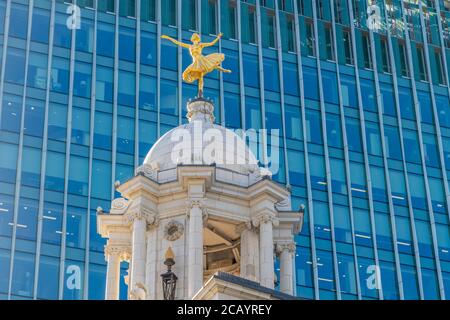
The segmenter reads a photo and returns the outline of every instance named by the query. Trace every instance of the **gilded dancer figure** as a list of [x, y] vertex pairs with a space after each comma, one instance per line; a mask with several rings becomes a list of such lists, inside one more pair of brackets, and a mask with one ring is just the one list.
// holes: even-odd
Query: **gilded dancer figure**
[[198, 93], [199, 97], [203, 97], [204, 79], [205, 75], [215, 70], [227, 73], [231, 73], [231, 70], [224, 69], [221, 65], [225, 58], [224, 54], [220, 53], [215, 53], [204, 56], [202, 53], [203, 48], [213, 46], [219, 41], [223, 34], [219, 34], [216, 39], [209, 43], [202, 43], [199, 34], [194, 33], [191, 38], [192, 44], [187, 44], [176, 40], [166, 35], [161, 36], [164, 39], [168, 39], [177, 45], [188, 49], [193, 60], [192, 64], [187, 67], [183, 74], [183, 80], [188, 83], [192, 83], [198, 80], [198, 86], [199, 90]]

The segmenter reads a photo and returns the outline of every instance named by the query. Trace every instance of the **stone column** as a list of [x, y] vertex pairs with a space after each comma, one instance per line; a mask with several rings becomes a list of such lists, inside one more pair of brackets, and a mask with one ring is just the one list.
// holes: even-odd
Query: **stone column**
[[120, 247], [113, 246], [108, 244], [105, 248], [105, 257], [107, 261], [107, 274], [106, 285], [105, 300], [119, 300], [120, 273], [121, 250]]
[[143, 283], [145, 280], [145, 274], [146, 238], [146, 219], [135, 219], [133, 223], [132, 239], [133, 255], [132, 269], [131, 276], [133, 288], [135, 283]]
[[296, 249], [295, 243], [291, 242], [287, 242], [285, 243], [279, 243], [276, 247], [276, 251], [279, 257], [280, 261], [280, 291], [284, 293], [292, 295], [294, 294], [293, 269], [293, 255]]
[[258, 234], [256, 228], [252, 227], [251, 223], [247, 223], [238, 226], [237, 230], [236, 230], [238, 234], [241, 234], [241, 241], [240, 239], [241, 247], [240, 276], [244, 278], [252, 281], [259, 282], [259, 263], [260, 265], [259, 256], [259, 250], [254, 249], [259, 247], [259, 239]]
[[203, 286], [203, 212], [200, 206], [200, 201], [192, 201], [189, 211], [189, 223], [188, 246], [189, 249], [188, 254], [188, 298], [192, 298]]
[[128, 221], [131, 223], [132, 233], [132, 257], [131, 262], [130, 291], [130, 297], [133, 291], [137, 286], [142, 287], [145, 283], [146, 255], [147, 254], [146, 245], [146, 241], [147, 223], [153, 224], [156, 220], [156, 215], [151, 213], [144, 209], [140, 208], [139, 210], [131, 211], [127, 216]]
[[157, 274], [157, 264], [162, 262], [157, 259], [157, 231], [156, 227], [152, 226], [149, 230], [147, 234], [147, 250], [146, 273], [146, 285], [148, 292], [147, 298], [150, 300], [157, 300], [157, 284], [158, 278], [160, 279]]
[[254, 226], [259, 226], [260, 233], [259, 237], [260, 251], [260, 284], [265, 287], [272, 289], [274, 288], [274, 253], [273, 230], [273, 225], [275, 221], [274, 215], [270, 213], [265, 213], [260, 215], [253, 219]]

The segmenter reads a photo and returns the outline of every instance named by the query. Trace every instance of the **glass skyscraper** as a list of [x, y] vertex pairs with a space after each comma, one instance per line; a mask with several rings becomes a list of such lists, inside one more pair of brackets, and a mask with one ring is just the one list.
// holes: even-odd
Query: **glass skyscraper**
[[187, 42], [193, 32], [200, 32], [206, 42], [220, 32], [224, 33], [218, 49], [227, 56], [223, 66], [234, 71], [230, 74], [211, 73], [207, 78], [204, 95], [215, 100], [216, 122], [231, 128], [281, 129], [280, 168], [273, 178], [292, 189], [294, 209], [305, 203], [305, 225], [297, 238], [296, 279], [298, 296], [311, 299], [450, 299], [450, 86], [450, 1], [444, 0], [109, 0], [0, 0], [0, 299], [104, 299], [106, 267], [103, 251], [105, 242], [96, 231], [96, 207], [108, 208], [115, 195], [114, 182], [130, 178], [158, 137], [185, 121], [186, 101], [196, 95], [196, 86], [181, 82], [181, 73], [191, 60], [188, 53], [159, 38], [162, 33]]

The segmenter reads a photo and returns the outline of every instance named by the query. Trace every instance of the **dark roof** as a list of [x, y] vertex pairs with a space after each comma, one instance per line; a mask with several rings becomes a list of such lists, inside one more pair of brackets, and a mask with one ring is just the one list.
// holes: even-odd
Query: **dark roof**
[[268, 294], [276, 299], [283, 300], [300, 300], [300, 298], [271, 289], [261, 286], [259, 283], [246, 279], [227, 273], [223, 272], [217, 272], [213, 277], [220, 280], [239, 285], [251, 289]]

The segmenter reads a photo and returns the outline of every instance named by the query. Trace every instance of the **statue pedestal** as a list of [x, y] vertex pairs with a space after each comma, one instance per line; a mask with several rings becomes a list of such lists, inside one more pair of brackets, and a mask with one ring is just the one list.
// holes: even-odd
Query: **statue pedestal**
[[214, 114], [214, 105], [212, 100], [206, 99], [201, 97], [197, 97], [194, 99], [189, 101], [187, 105], [187, 111], [188, 109], [187, 118], [189, 122], [196, 121], [203, 121], [207, 122], [214, 123], [215, 119]]

